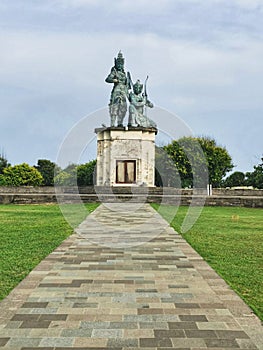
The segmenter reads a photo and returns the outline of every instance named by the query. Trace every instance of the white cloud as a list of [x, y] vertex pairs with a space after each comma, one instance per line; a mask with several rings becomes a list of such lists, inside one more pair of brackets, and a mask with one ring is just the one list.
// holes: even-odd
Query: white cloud
[[251, 10], [258, 9], [263, 6], [263, 0], [210, 0], [207, 4], [202, 0], [164, 0], [160, 1], [144, 0], [115, 0], [110, 2], [106, 0], [52, 0], [51, 4], [53, 3], [61, 6], [65, 8], [75, 8], [82, 7], [84, 8], [92, 6], [103, 7], [107, 7], [109, 11], [113, 10], [122, 12], [123, 11], [132, 13], [140, 11], [148, 11], [149, 13], [156, 12], [161, 12], [170, 8], [182, 5], [182, 4], [190, 6], [195, 4], [201, 7], [209, 6], [210, 4], [222, 6], [233, 6], [238, 7], [242, 9], [247, 9]]
[[181, 106], [179, 107], [184, 106], [182, 107], [188, 106], [192, 106], [197, 102], [195, 98], [186, 96], [181, 96], [177, 95], [173, 100], [173, 101], [176, 107], [177, 106]]
[[[224, 6], [235, 6], [246, 9], [257, 9], [261, 6], [263, 5], [263, 1], [261, 0], [230, 0], [232, 1], [226, 0], [208, 0], [210, 1], [206, 3], [208, 4], [210, 3], [219, 5]], [[184, 0], [184, 2], [189, 4], [190, 5], [192, 3], [198, 4], [201, 6], [205, 5], [203, 0]], [[179, 2], [183, 2], [181, 1], [179, 0]]]
[[113, 11], [122, 12], [126, 12], [126, 16], [128, 16], [128, 13], [138, 13], [138, 11], [148, 11], [148, 13], [163, 11], [164, 9], [169, 7], [173, 4], [173, 0], [162, 0], [162, 2], [149, 0], [132, 0], [134, 1], [126, 0], [115, 0], [110, 2], [107, 0], [55, 0], [55, 4], [61, 6], [65, 8], [81, 8], [81, 7], [85, 8], [94, 6], [106, 9], [111, 12]]
[[115, 1], [111, 2], [111, 6], [114, 6], [115, 9], [119, 9], [121, 11], [136, 13], [140, 14], [140, 11], [144, 11], [147, 15], [147, 13], [158, 12], [160, 13], [166, 10], [172, 6], [173, 2], [172, 0], [153, 1], [151, 0], [138, 0], [134, 1], [126, 0], [118, 0], [120, 1]]
[[105, 5], [107, 3], [106, 0], [55, 0], [50, 3], [52, 4], [52, 2], [56, 5], [61, 6], [64, 8], [69, 8], [86, 7], [98, 5], [99, 6]]
[[[263, 51], [260, 26], [258, 19], [260, 1], [224, 0], [211, 0], [210, 4], [215, 4], [215, 14], [212, 5], [199, 0], [154, 2], [147, 0], [133, 2], [129, 1], [65, 0], [38, 2], [31, 7], [27, 6], [22, 16], [17, 16], [21, 11], [21, 5], [16, 1], [16, 16], [10, 11], [8, 19], [10, 25], [6, 24], [0, 36], [1, 53], [0, 58], [0, 83], [4, 92], [0, 101], [2, 112], [0, 117], [11, 132], [4, 132], [1, 141], [8, 154], [12, 150], [13, 154], [21, 153], [20, 160], [28, 160], [24, 157], [40, 156], [39, 149], [54, 148], [58, 140], [72, 123], [93, 110], [107, 105], [112, 85], [103, 82], [113, 63], [113, 59], [121, 48], [124, 54], [126, 70], [130, 70], [134, 80], [138, 79], [144, 80], [147, 74], [150, 76], [148, 87], [149, 98], [157, 105], [161, 105], [188, 118], [189, 124], [200, 133], [220, 135], [219, 141], [227, 145], [235, 136], [226, 134], [229, 129], [227, 122], [231, 121], [233, 130], [240, 130], [241, 112], [247, 110], [251, 123], [256, 120], [254, 129], [246, 127], [249, 131], [247, 137], [261, 142], [262, 121], [254, 116], [262, 111]], [[252, 10], [257, 14], [246, 21], [246, 9]], [[179, 8], [187, 3], [189, 7], [183, 7], [182, 13], [174, 10]], [[196, 17], [192, 5], [195, 4], [199, 11]], [[245, 19], [244, 26], [239, 16], [240, 12]], [[226, 8], [228, 17], [224, 23]], [[46, 122], [49, 130], [45, 133]], [[26, 148], [24, 141], [31, 145]], [[239, 133], [237, 144], [241, 138]]]
[[[30, 89], [37, 88], [41, 90], [56, 91], [70, 91], [74, 88], [85, 89], [110, 89], [109, 84], [106, 88], [104, 80], [109, 71], [115, 57], [120, 48], [123, 52], [126, 60], [126, 69], [131, 71], [134, 80], [139, 78], [143, 81], [146, 75], [150, 75], [150, 85], [155, 87], [167, 85], [189, 86], [201, 88], [221, 88], [233, 86], [244, 77], [253, 74], [257, 82], [263, 74], [263, 64], [261, 59], [263, 52], [261, 42], [247, 40], [239, 43], [243, 46], [238, 49], [230, 50], [205, 45], [202, 43], [179, 40], [165, 39], [156, 35], [145, 34], [139, 37], [133, 34], [99, 34], [90, 36], [84, 34], [8, 32], [1, 36], [0, 41], [2, 52], [0, 59], [0, 79], [2, 83]], [[161, 90], [159, 94], [166, 94]]]
[[[263, 6], [263, 1], [261, 0], [232, 0], [233, 4], [242, 8], [247, 9], [253, 10], [254, 9], [261, 9], [259, 8]], [[225, 0], [219, 0], [219, 2], [228, 2], [229, 4], [229, 1]]]

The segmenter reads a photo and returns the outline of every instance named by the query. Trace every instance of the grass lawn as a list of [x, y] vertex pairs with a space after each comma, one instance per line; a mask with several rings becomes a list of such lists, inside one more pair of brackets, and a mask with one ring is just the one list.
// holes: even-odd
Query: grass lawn
[[[4, 298], [39, 262], [56, 248], [65, 239], [74, 231], [64, 219], [58, 205], [53, 205], [0, 205], [0, 299]], [[87, 214], [96, 208], [99, 204], [86, 204]], [[80, 218], [80, 222], [85, 218]]]
[[[195, 225], [187, 232], [182, 235], [190, 244], [241, 297], [254, 311], [263, 321], [263, 209], [231, 207], [204, 207], [201, 215]], [[188, 207], [180, 207], [177, 213], [170, 225], [178, 232], [181, 233], [180, 228], [187, 211]], [[169, 218], [174, 211], [174, 207], [170, 206], [166, 207], [162, 206], [162, 214], [165, 218]], [[153, 204], [154, 209], [158, 208], [158, 204]]]

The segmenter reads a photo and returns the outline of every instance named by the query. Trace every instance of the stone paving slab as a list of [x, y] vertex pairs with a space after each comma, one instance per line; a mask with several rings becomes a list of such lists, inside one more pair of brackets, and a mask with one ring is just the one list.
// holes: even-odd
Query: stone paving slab
[[0, 304], [0, 347], [6, 350], [18, 350], [107, 349], [123, 350], [128, 349], [218, 349], [263, 349], [263, 334], [261, 322], [250, 309], [187, 243], [182, 237], [172, 230], [168, 225], [148, 204], [113, 203], [100, 206], [80, 225], [76, 233], [63, 242], [58, 248], [38, 265]]

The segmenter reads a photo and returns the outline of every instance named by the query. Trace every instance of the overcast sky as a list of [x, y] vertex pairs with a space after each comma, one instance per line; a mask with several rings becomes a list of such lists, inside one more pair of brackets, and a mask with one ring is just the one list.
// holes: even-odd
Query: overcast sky
[[[207, 135], [216, 139], [217, 143], [227, 148], [236, 166], [235, 170], [249, 171], [258, 163], [263, 152], [262, 130], [263, 124], [263, 0], [111, 0], [0, 0], [0, 48], [0, 147], [13, 165], [26, 162], [33, 166], [41, 158], [56, 160], [59, 147], [67, 133], [84, 117], [102, 108], [107, 108], [112, 85], [104, 83], [113, 63], [113, 59], [121, 48], [125, 58], [125, 70], [131, 71], [133, 79], [144, 79], [149, 74], [148, 88], [149, 98], [158, 106], [181, 118], [197, 136]], [[91, 120], [89, 134], [103, 122], [109, 125], [109, 116], [102, 114], [102, 120]], [[176, 129], [176, 120], [171, 118], [161, 129], [168, 133], [173, 123]]]

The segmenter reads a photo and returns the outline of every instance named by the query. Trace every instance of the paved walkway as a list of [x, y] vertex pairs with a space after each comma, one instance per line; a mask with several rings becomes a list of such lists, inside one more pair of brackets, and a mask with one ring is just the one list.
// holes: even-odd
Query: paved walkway
[[140, 205], [137, 209], [135, 204], [113, 204], [105, 206], [101, 205], [79, 228], [79, 234], [74, 234], [35, 268], [25, 280], [20, 283], [0, 305], [0, 347], [6, 350], [61, 349], [162, 349], [263, 349], [263, 334], [260, 322], [246, 305], [182, 238], [174, 232], [156, 212], [147, 204]]

